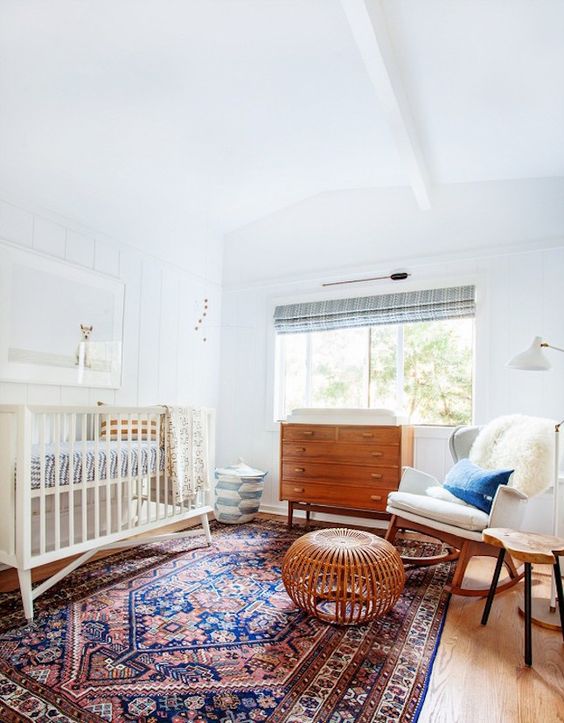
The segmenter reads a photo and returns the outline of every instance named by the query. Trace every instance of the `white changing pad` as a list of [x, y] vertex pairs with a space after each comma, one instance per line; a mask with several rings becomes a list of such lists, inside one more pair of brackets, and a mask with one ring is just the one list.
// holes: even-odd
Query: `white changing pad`
[[407, 418], [391, 410], [383, 409], [339, 408], [299, 408], [292, 410], [286, 421], [290, 423], [317, 424], [338, 424], [394, 426], [407, 423]]

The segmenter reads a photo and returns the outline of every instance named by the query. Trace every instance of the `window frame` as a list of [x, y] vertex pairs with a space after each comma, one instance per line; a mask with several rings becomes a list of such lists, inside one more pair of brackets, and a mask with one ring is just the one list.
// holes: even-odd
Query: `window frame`
[[[476, 313], [474, 317], [474, 328], [472, 370], [472, 397], [471, 424], [474, 424], [479, 414], [477, 410], [482, 408], [487, 409], [488, 389], [487, 378], [479, 386], [477, 382], [482, 368], [486, 369], [488, 353], [480, 344], [480, 338], [487, 339], [490, 323], [486, 305], [487, 297], [482, 280], [474, 273], [453, 274], [447, 278], [441, 274], [420, 282], [402, 282], [400, 291], [412, 291], [455, 286], [474, 285], [476, 297]], [[276, 419], [276, 415], [282, 407], [280, 403], [280, 376], [277, 372], [282, 354], [278, 338], [282, 336], [275, 332], [273, 316], [276, 306], [281, 305], [350, 297], [350, 288], [347, 292], [333, 293], [322, 291], [295, 293], [284, 296], [274, 296], [267, 299], [266, 310], [266, 368], [265, 427], [267, 431], [277, 432], [283, 419]], [[394, 282], [385, 282], [375, 288], [374, 284], [367, 284], [358, 295], [389, 294], [398, 288]], [[420, 424], [415, 426], [426, 427], [448, 427], [449, 425]], [[361, 273], [368, 273], [365, 268]]]

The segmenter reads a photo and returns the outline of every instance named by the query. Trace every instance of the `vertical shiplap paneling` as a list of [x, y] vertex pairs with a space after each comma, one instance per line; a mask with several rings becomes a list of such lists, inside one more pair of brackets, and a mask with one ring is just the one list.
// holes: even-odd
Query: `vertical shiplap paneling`
[[198, 339], [194, 328], [195, 322], [195, 313], [194, 309], [196, 294], [194, 286], [188, 283], [186, 277], [182, 275], [178, 296], [178, 356], [177, 373], [178, 387], [177, 391], [179, 404], [194, 404], [194, 391], [197, 385], [195, 356]]
[[[117, 403], [116, 398], [116, 390], [103, 388], [89, 388], [88, 403], [90, 405], [97, 405], [99, 402], [108, 405], [113, 405]], [[126, 402], [123, 404], [133, 404], [136, 402]]]
[[[549, 249], [543, 253], [543, 317], [542, 334], [549, 343], [564, 349], [564, 315], [561, 300], [564, 276], [564, 248]], [[552, 369], [548, 372], [541, 374], [542, 388], [542, 402], [545, 415], [558, 420], [564, 419], [564, 353], [547, 349], [546, 354], [552, 365]]]
[[142, 265], [140, 310], [138, 382], [138, 398], [140, 404], [147, 405], [160, 403], [159, 394], [159, 369], [161, 336], [160, 331], [162, 284], [162, 267], [153, 260], [144, 259]]
[[[203, 316], [204, 308], [204, 299], [208, 297], [209, 290], [205, 280], [196, 277], [190, 287], [190, 292], [187, 299], [186, 318], [181, 320], [181, 334], [185, 331], [188, 337], [188, 353], [190, 357], [190, 374], [189, 397], [194, 405], [201, 405], [208, 396], [206, 366], [211, 361], [208, 355], [209, 351], [209, 342], [207, 341], [209, 332], [209, 314], [205, 317]], [[179, 375], [184, 374], [184, 359], [179, 360]]]
[[545, 414], [542, 397], [543, 375], [536, 372], [508, 369], [505, 364], [514, 354], [524, 349], [531, 343], [533, 336], [543, 334], [543, 252], [512, 255], [509, 259], [509, 287], [507, 291], [509, 306], [509, 313], [504, 322], [510, 330], [509, 344], [503, 369], [509, 380], [509, 397], [506, 404], [506, 413], [519, 413], [543, 416]]
[[0, 201], [0, 237], [14, 243], [26, 246], [31, 247], [33, 243], [33, 231], [34, 219], [33, 214], [10, 203]]
[[138, 380], [140, 359], [139, 358], [139, 344], [141, 305], [142, 273], [141, 255], [129, 249], [121, 249], [119, 262], [120, 276], [125, 286], [122, 373], [121, 387], [115, 391], [115, 402], [122, 405], [135, 405], [139, 403], [139, 389]]
[[94, 268], [95, 270], [108, 275], [118, 277], [120, 273], [120, 259], [119, 248], [117, 244], [102, 240], [96, 240], [94, 252]]
[[220, 369], [221, 329], [221, 291], [219, 285], [209, 282], [202, 282], [197, 300], [197, 306], [200, 311], [204, 300], [208, 298], [208, 307], [207, 314], [204, 318], [203, 332], [197, 336], [202, 341], [196, 346], [199, 350], [198, 356], [199, 364], [198, 372], [204, 383], [200, 386], [199, 395], [202, 405], [205, 399], [209, 399], [215, 408], [218, 403], [218, 385], [214, 384], [213, 379], [219, 379]]
[[90, 404], [90, 388], [76, 387], [71, 386], [67, 387], [61, 387], [60, 399], [60, 403], [64, 405], [78, 406]]
[[47, 219], [36, 216], [34, 220], [33, 235], [33, 247], [37, 250], [41, 252], [61, 259], [65, 257], [66, 245], [66, 230], [64, 226]]
[[48, 405], [61, 404], [61, 387], [52, 385], [31, 384], [28, 386], [27, 397], [27, 403], [31, 405], [43, 404]]
[[0, 382], [0, 403], [9, 404], [23, 404], [27, 403], [27, 385], [19, 383], [5, 382]]
[[[49, 214], [49, 219], [0, 200], [0, 239], [35, 248], [40, 253], [81, 265], [123, 280], [125, 288], [122, 383], [119, 389], [67, 387], [0, 382], [0, 403], [38, 403], [93, 404], [99, 401], [109, 404], [135, 405], [156, 403], [166, 397], [170, 402], [216, 406], [219, 371], [219, 314], [216, 314], [216, 327], [209, 344], [196, 343], [192, 326], [205, 296], [216, 294], [215, 308], [219, 309], [221, 290], [218, 282], [221, 274], [220, 241], [212, 241], [213, 253], [209, 254], [210, 240], [202, 236], [193, 255], [193, 273], [174, 268], [129, 247], [70, 224]], [[160, 276], [162, 267], [168, 269], [163, 309], [161, 305], [163, 288]], [[164, 325], [164, 349], [159, 345]], [[208, 291], [208, 282], [202, 275], [209, 279], [213, 293]]]
[[[557, 416], [560, 408], [564, 419], [564, 354], [552, 353], [554, 372], [543, 374], [508, 369], [506, 363], [511, 356], [528, 345], [535, 333], [550, 335], [555, 344], [564, 346], [564, 324], [561, 311], [561, 289], [564, 276], [564, 248], [550, 250], [500, 255], [473, 260], [461, 260], [452, 266], [433, 269], [413, 267], [413, 273], [428, 273], [434, 283], [467, 276], [475, 277], [478, 288], [478, 308], [476, 320], [476, 359], [475, 422], [482, 424], [499, 415], [517, 413]], [[250, 463], [270, 469], [265, 485], [264, 504], [277, 504], [278, 434], [267, 430], [268, 419], [265, 413], [272, 392], [265, 365], [273, 363], [268, 351], [266, 315], [270, 298], [295, 298], [298, 293], [310, 294], [316, 288], [313, 283], [296, 284], [230, 291], [224, 294], [222, 332], [218, 461], [225, 465], [241, 455]], [[417, 440], [417, 466], [441, 479], [452, 464], [448, 447], [448, 434], [428, 435]]]
[[66, 242], [66, 259], [70, 262], [90, 268], [94, 268], [95, 243], [94, 239], [86, 236], [72, 229], [67, 229]]
[[159, 378], [158, 395], [159, 403], [172, 405], [177, 402], [178, 389], [177, 385], [178, 365], [179, 330], [178, 326], [179, 316], [179, 276], [173, 269], [165, 268], [162, 273], [162, 283], [159, 328], [160, 341], [159, 346]]
[[505, 367], [510, 347], [510, 331], [508, 320], [511, 311], [509, 264], [507, 256], [485, 260], [482, 269], [482, 281], [479, 285], [480, 294], [477, 301], [477, 314], [475, 328], [475, 376], [475, 422], [480, 425], [501, 412], [497, 410], [506, 409], [509, 391], [509, 376]]

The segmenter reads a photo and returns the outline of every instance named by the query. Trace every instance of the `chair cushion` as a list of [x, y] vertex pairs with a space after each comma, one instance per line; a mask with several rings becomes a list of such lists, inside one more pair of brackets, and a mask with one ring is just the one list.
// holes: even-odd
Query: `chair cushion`
[[441, 485], [435, 485], [427, 488], [425, 494], [436, 499], [438, 499], [446, 501], [464, 506], [468, 506], [468, 503], [457, 497], [450, 492]]
[[443, 487], [457, 497], [489, 514], [497, 490], [500, 485], [507, 485], [514, 469], [500, 469], [496, 470], [484, 469], [475, 464], [468, 459], [462, 459], [454, 465], [448, 473]]
[[388, 494], [388, 506], [396, 510], [402, 510], [425, 518], [471, 531], [481, 531], [487, 527], [489, 522], [489, 515], [475, 507], [462, 505], [422, 495], [398, 491]]

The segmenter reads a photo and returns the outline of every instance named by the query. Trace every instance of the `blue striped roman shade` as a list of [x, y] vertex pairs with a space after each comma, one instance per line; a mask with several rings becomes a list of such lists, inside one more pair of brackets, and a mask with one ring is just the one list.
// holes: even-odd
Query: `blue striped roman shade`
[[309, 332], [342, 328], [395, 324], [470, 317], [475, 316], [475, 286], [461, 286], [373, 296], [359, 297], [277, 306], [274, 315], [274, 325], [277, 333], [286, 333]]

